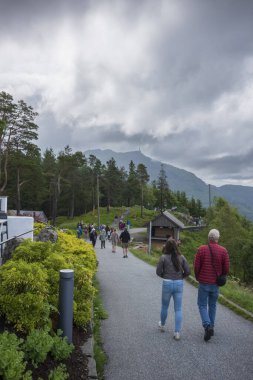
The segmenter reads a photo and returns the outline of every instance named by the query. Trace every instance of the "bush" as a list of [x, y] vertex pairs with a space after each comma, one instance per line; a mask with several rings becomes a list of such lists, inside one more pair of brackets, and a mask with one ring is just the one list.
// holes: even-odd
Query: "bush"
[[12, 258], [14, 259], [12, 260], [21, 260], [25, 261], [29, 263], [39, 262], [43, 262], [47, 257], [49, 257], [52, 252], [52, 250], [53, 246], [51, 242], [33, 242], [28, 239], [25, 240], [16, 248]]
[[61, 330], [57, 330], [57, 336], [56, 334], [53, 338], [53, 344], [51, 349], [51, 353], [55, 360], [61, 361], [67, 359], [70, 355], [74, 348], [73, 344], [69, 344], [66, 337], [62, 337], [62, 332]]
[[49, 323], [50, 307], [47, 300], [48, 294], [48, 290], [47, 275], [43, 269], [39, 264], [30, 264], [20, 260], [16, 262], [12, 260], [0, 267], [0, 281], [1, 285], [0, 290], [0, 313], [5, 315], [7, 320], [13, 323], [17, 330], [22, 331], [29, 331], [37, 327], [42, 327]]
[[[27, 364], [24, 361], [24, 354], [21, 350], [20, 347], [22, 340], [17, 338], [15, 334], [10, 334], [6, 332], [0, 335], [0, 375], [2, 379], [7, 380], [20, 380]], [[27, 374], [26, 379], [28, 380]]]
[[49, 335], [48, 330], [34, 330], [30, 332], [30, 333], [27, 337], [26, 341], [23, 346], [24, 352], [25, 350], [25, 355], [27, 359], [31, 360], [34, 366], [37, 367], [39, 363], [43, 363], [46, 359], [47, 355], [50, 351], [53, 345], [53, 338]]
[[68, 373], [66, 371], [66, 366], [64, 364], [60, 364], [59, 366], [54, 369], [55, 370], [50, 371], [49, 378], [47, 379], [52, 380], [67, 380], [69, 377]]
[[2, 280], [4, 284], [0, 291], [0, 313], [5, 314], [7, 319], [13, 323], [18, 330], [29, 331], [36, 328], [42, 328], [49, 324], [49, 319], [50, 311], [58, 309], [59, 297], [59, 269], [74, 269], [74, 321], [79, 327], [84, 327], [91, 317], [91, 310], [94, 291], [92, 280], [96, 270], [97, 262], [95, 252], [91, 245], [79, 239], [72, 235], [71, 236], [59, 230], [57, 243], [32, 242], [27, 240], [16, 249], [12, 260], [0, 268], [0, 281]]

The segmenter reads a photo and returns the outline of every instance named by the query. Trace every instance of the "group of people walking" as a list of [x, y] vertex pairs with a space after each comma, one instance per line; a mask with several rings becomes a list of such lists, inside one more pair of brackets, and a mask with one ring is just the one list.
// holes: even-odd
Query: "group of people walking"
[[117, 246], [120, 242], [122, 244], [123, 252], [123, 258], [128, 258], [128, 246], [131, 239], [127, 226], [118, 234], [116, 228], [110, 228], [102, 224], [99, 229], [99, 234], [93, 224], [89, 224], [88, 227], [84, 226], [80, 221], [77, 226], [77, 237], [81, 239], [83, 232], [86, 240], [88, 236], [94, 248], [96, 244], [98, 236], [101, 244], [101, 249], [105, 249], [106, 240], [110, 240], [112, 245], [112, 253], [116, 253]]
[[[208, 234], [208, 244], [199, 247], [195, 256], [194, 265], [195, 278], [199, 282], [197, 302], [204, 332], [204, 341], [209, 341], [214, 334], [214, 330], [216, 313], [216, 306], [219, 294], [219, 286], [216, 279], [220, 276], [226, 276], [229, 272], [229, 256], [226, 248], [218, 244], [220, 234], [217, 229], [211, 229]], [[162, 250], [162, 254], [156, 268], [156, 274], [163, 279], [162, 286], [162, 290], [160, 320], [158, 324], [159, 329], [164, 332], [171, 298], [173, 298], [175, 316], [174, 339], [179, 341], [182, 327], [182, 306], [184, 282], [183, 279], [190, 275], [190, 268], [186, 259], [181, 253], [179, 249], [179, 242], [170, 236]], [[128, 246], [131, 239], [127, 226], [119, 235], [116, 229], [111, 229], [110, 238], [112, 246], [112, 252], [115, 253], [119, 243], [121, 243], [123, 251], [123, 258], [128, 258]], [[105, 248], [105, 243], [108, 236], [105, 228], [103, 227], [100, 232], [99, 238], [101, 242], [101, 249]], [[98, 236], [95, 228], [91, 226], [89, 237], [94, 248]]]
[[[208, 244], [199, 247], [195, 256], [194, 265], [195, 278], [199, 282], [197, 302], [204, 332], [204, 341], [209, 341], [214, 334], [214, 330], [216, 313], [216, 306], [219, 294], [219, 287], [217, 283], [217, 279], [220, 275], [225, 276], [229, 273], [229, 257], [227, 249], [218, 244], [220, 236], [219, 231], [215, 229], [210, 229], [208, 236]], [[175, 320], [174, 339], [179, 341], [182, 324], [183, 279], [190, 275], [190, 269], [186, 258], [180, 253], [177, 242], [173, 239], [169, 238], [166, 243], [162, 254], [156, 268], [156, 274], [163, 279], [162, 288], [162, 302], [160, 316], [160, 320], [158, 324], [159, 329], [164, 332], [170, 301], [172, 296], [174, 302]]]

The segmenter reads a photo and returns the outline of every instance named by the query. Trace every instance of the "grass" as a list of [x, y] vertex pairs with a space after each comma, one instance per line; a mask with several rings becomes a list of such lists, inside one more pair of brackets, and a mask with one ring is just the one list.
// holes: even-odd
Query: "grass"
[[96, 362], [97, 375], [99, 380], [104, 380], [104, 367], [107, 361], [107, 357], [103, 349], [103, 344], [100, 331], [101, 327], [101, 320], [107, 319], [108, 315], [103, 306], [102, 301], [99, 290], [99, 283], [95, 278], [94, 285], [97, 291], [94, 299], [93, 308], [93, 326], [94, 348], [94, 358]]
[[[143, 209], [143, 218], [141, 218], [141, 211], [139, 206], [127, 207], [124, 206], [120, 207], [111, 207], [108, 214], [106, 207], [100, 207], [100, 224], [103, 224], [111, 226], [113, 223], [115, 216], [121, 217], [123, 214], [125, 223], [129, 219], [132, 227], [142, 227], [148, 222], [155, 217], [159, 213], [152, 210]], [[57, 218], [56, 223], [58, 228], [66, 228], [75, 229], [78, 222], [83, 221], [84, 224], [93, 224], [98, 225], [98, 214], [97, 209], [90, 212], [70, 219], [62, 216]], [[129, 212], [129, 215], [124, 213]]]

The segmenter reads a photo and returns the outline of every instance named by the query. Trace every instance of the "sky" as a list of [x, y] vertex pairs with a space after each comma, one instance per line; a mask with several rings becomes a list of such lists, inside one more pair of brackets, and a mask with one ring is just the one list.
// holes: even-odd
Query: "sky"
[[75, 151], [84, 151], [90, 149], [111, 149], [118, 152], [140, 150], [147, 156], [192, 172], [207, 183], [215, 185], [232, 184], [253, 186], [253, 0], [62, 0], [0, 0], [0, 91], [7, 91], [17, 100], [22, 99], [39, 113], [36, 122], [39, 126], [39, 145], [43, 153], [47, 147], [57, 152], [68, 145]]

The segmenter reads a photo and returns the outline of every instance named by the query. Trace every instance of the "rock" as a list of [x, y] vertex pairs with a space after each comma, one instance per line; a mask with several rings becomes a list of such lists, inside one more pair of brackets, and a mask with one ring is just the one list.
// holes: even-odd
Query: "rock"
[[45, 242], [50, 241], [54, 243], [57, 241], [58, 237], [58, 235], [56, 231], [52, 228], [48, 227], [49, 228], [45, 228], [40, 231], [39, 235], [38, 235], [34, 237], [34, 241], [36, 241]]
[[13, 238], [12, 240], [8, 241], [5, 245], [3, 252], [2, 260], [2, 264], [3, 264], [10, 259], [11, 259], [12, 255], [12, 254], [17, 247], [22, 243], [24, 239], [20, 238]]

